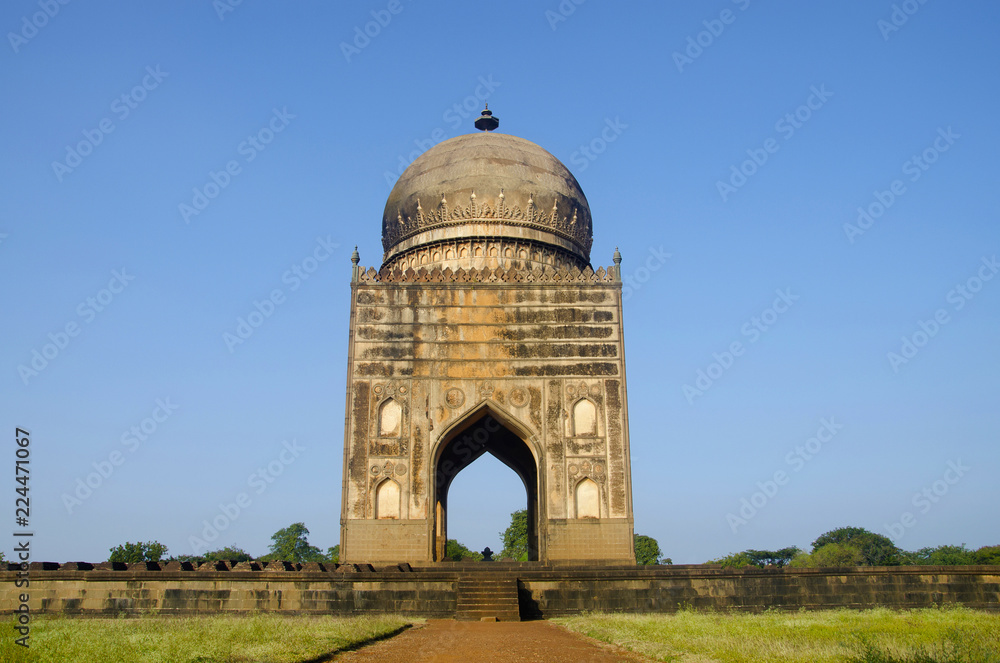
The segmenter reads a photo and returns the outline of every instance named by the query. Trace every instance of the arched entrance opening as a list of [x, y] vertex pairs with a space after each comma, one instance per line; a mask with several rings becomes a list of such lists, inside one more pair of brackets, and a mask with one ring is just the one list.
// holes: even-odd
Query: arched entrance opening
[[448, 536], [448, 500], [449, 490], [456, 476], [487, 452], [515, 472], [523, 484], [527, 498], [528, 542], [528, 560], [535, 561], [539, 560], [538, 531], [539, 493], [537, 463], [524, 431], [515, 432], [519, 425], [485, 405], [471, 413], [461, 422], [448, 431], [438, 449], [434, 470], [435, 504], [433, 530], [433, 555], [435, 562], [444, 560]]

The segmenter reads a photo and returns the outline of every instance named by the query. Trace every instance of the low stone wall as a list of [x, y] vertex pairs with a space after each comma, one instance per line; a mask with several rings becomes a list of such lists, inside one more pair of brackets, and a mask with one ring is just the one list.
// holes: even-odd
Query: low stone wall
[[313, 614], [349, 614], [390, 612], [432, 617], [451, 617], [455, 615], [458, 579], [477, 575], [518, 579], [521, 617], [550, 617], [588, 611], [631, 612], [672, 612], [681, 608], [756, 611], [772, 608], [786, 609], [865, 608], [880, 606], [907, 608], [952, 604], [1000, 612], [1000, 566], [957, 567], [887, 567], [831, 569], [723, 569], [703, 566], [609, 567], [493, 563], [445, 564], [416, 569], [405, 564], [392, 566], [267, 563], [209, 562], [198, 567], [175, 562], [134, 564], [32, 563], [28, 570], [29, 587], [17, 588], [14, 582], [25, 573], [15, 563], [0, 572], [0, 613], [9, 614], [18, 608], [20, 593], [28, 591], [31, 612], [79, 615], [239, 613], [256, 611]]
[[21, 572], [0, 572], [0, 613], [9, 614], [18, 608], [20, 592], [30, 592], [29, 609], [36, 613], [60, 613], [74, 615], [107, 615], [148, 613], [173, 614], [272, 612], [315, 614], [402, 613], [436, 617], [452, 617], [456, 609], [455, 579], [454, 574], [416, 573], [407, 565], [382, 568], [377, 573], [371, 565], [344, 565], [212, 562], [196, 567], [175, 562], [167, 564], [147, 563], [140, 564], [32, 563], [28, 569], [30, 586], [26, 589], [14, 586]]
[[673, 612], [683, 608], [745, 611], [848, 608], [858, 609], [876, 607], [911, 608], [950, 604], [1000, 612], [1000, 566], [960, 567], [868, 567], [833, 569], [746, 569], [736, 570], [693, 566], [689, 567], [620, 567], [597, 570], [549, 571], [519, 575], [523, 616], [552, 617], [588, 611], [621, 612]]

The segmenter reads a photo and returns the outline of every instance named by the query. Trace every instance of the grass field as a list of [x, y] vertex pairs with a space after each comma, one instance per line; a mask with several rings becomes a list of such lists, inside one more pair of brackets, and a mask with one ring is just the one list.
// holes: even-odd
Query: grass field
[[169, 617], [74, 619], [59, 617], [35, 617], [31, 623], [30, 653], [14, 643], [15, 631], [5, 623], [0, 644], [0, 660], [4, 663], [27, 662], [42, 663], [300, 663], [313, 660], [322, 661], [335, 652], [394, 633], [414, 620], [396, 616], [347, 618], [267, 615], [245, 616]]
[[[877, 609], [866, 611], [776, 612], [753, 614], [682, 611], [673, 615], [623, 615], [593, 614], [552, 620], [574, 631], [639, 652], [657, 660], [684, 663], [1000, 663], [1000, 614], [955, 608], [900, 611]], [[164, 617], [78, 619], [43, 616], [31, 620], [31, 654], [13, 643], [16, 633], [8, 624], [0, 641], [0, 662], [54, 663], [302, 663], [328, 660], [337, 652], [398, 632], [414, 620], [400, 616], [340, 618], [258, 614], [245, 616]]]
[[595, 614], [552, 620], [574, 631], [639, 652], [657, 660], [684, 663], [827, 663], [1000, 663], [1000, 614], [957, 608], [900, 610], [878, 609], [863, 611], [838, 610], [815, 612], [766, 612], [762, 614], [735, 614], [683, 611], [673, 615], [621, 615]]

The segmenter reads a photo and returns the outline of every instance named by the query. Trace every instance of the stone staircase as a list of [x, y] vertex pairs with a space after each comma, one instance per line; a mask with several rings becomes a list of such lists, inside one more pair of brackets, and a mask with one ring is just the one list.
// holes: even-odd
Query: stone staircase
[[471, 621], [520, 621], [517, 580], [512, 576], [488, 574], [460, 576], [457, 587], [457, 599], [456, 620]]

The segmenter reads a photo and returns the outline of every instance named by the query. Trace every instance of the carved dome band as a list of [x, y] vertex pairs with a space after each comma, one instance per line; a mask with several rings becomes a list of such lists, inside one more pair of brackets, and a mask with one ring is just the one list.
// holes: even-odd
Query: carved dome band
[[[418, 157], [400, 176], [387, 199], [382, 218], [383, 266], [400, 266], [397, 257], [434, 244], [472, 240], [527, 242], [563, 251], [577, 258], [569, 264], [582, 268], [589, 265], [592, 242], [592, 222], [589, 204], [574, 176], [557, 158], [536, 144], [518, 137], [490, 132], [459, 136], [435, 145]], [[442, 255], [439, 266], [455, 269], [462, 265]], [[466, 268], [494, 268], [498, 265], [473, 260]]]

